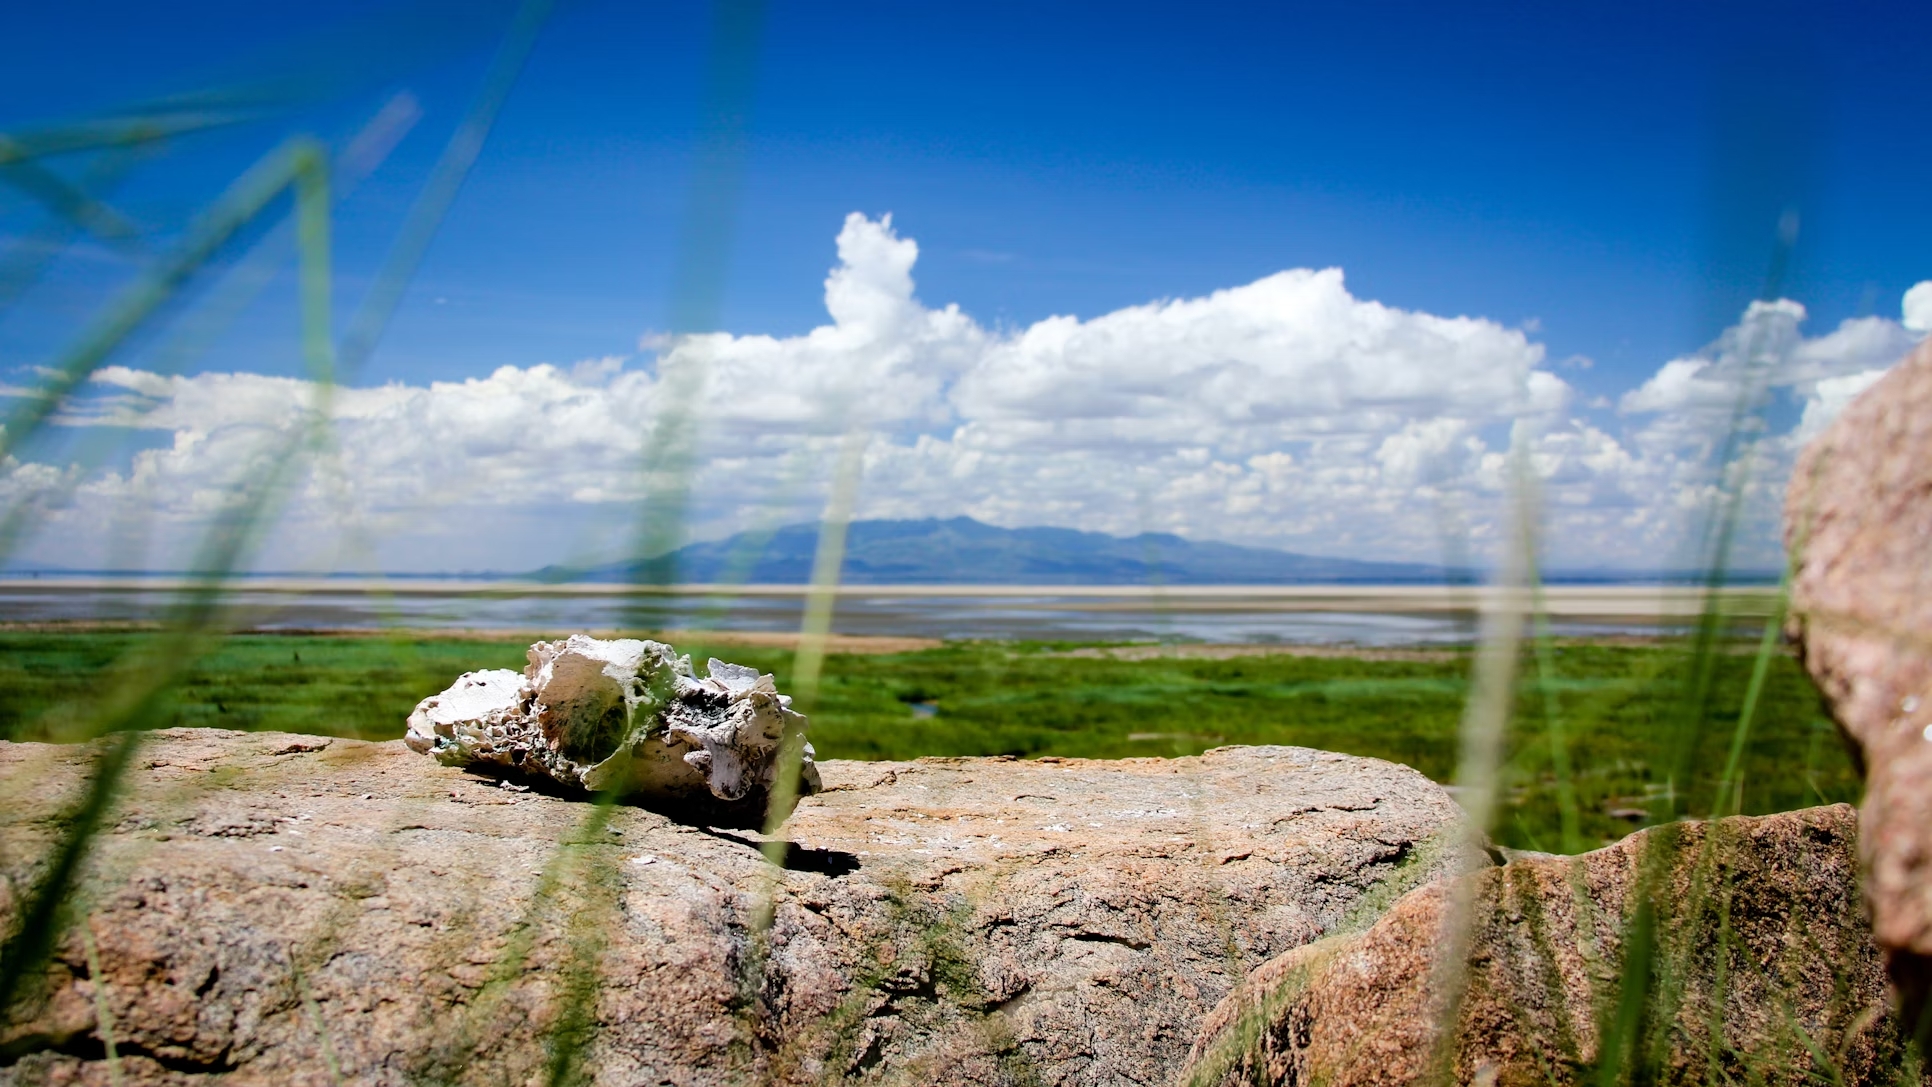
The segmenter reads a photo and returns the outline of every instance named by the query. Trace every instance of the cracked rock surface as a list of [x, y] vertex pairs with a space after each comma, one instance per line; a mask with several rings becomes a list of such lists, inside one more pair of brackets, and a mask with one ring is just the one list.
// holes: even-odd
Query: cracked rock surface
[[800, 759], [795, 795], [811, 795], [821, 786], [811, 745], [803, 739], [807, 722], [775, 688], [772, 675], [712, 658], [703, 677], [695, 676], [689, 657], [658, 641], [572, 636], [566, 640], [532, 644], [524, 673], [500, 669], [465, 673], [446, 691], [424, 699], [408, 719], [407, 746], [449, 764], [502, 774], [543, 779], [574, 792], [615, 792], [698, 823], [744, 827], [764, 826], [783, 751], [790, 746]]
[[[106, 1038], [113, 1037], [126, 1084], [543, 1083], [559, 1061], [591, 1083], [701, 1085], [746, 1083], [1163, 1084], [1178, 1074], [1204, 1017], [1252, 967], [1331, 932], [1356, 927], [1400, 892], [1448, 870], [1459, 813], [1443, 789], [1404, 766], [1291, 747], [1223, 748], [1195, 758], [1108, 761], [980, 759], [821, 763], [825, 790], [799, 802], [784, 868], [768, 863], [753, 834], [684, 825], [648, 810], [518, 792], [391, 744], [180, 728], [147, 736], [84, 867], [74, 916], [38, 986], [10, 1010], [0, 1041], [0, 1082], [110, 1083]], [[9, 926], [97, 757], [91, 747], [0, 743], [0, 912]]]

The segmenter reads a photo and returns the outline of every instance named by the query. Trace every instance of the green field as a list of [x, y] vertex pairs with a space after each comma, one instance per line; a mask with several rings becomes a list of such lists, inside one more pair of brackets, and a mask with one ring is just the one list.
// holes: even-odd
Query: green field
[[[1409, 659], [1367, 659], [1279, 654], [1210, 659], [1171, 654], [1127, 661], [1055, 644], [973, 642], [897, 654], [829, 656], [811, 735], [821, 758], [903, 759], [926, 755], [1175, 756], [1226, 744], [1292, 744], [1400, 761], [1444, 782], [1452, 777], [1470, 664], [1466, 653], [1415, 654]], [[1556, 645], [1545, 674], [1526, 653], [1517, 713], [1511, 727], [1505, 799], [1495, 837], [1510, 847], [1554, 850], [1560, 840], [1548, 714], [1552, 707], [1568, 741], [1585, 845], [1621, 838], [1650, 797], [1668, 789], [1698, 813], [1709, 811], [1753, 661], [1745, 647], [1718, 655], [1709, 707], [1686, 728], [1686, 654], [1668, 645]], [[525, 641], [412, 635], [356, 637], [245, 634], [230, 637], [189, 672], [173, 693], [168, 723], [393, 739], [411, 707], [467, 669], [522, 666]], [[1782, 655], [1776, 659], [1742, 761], [1744, 812], [1774, 811], [1858, 797], [1859, 777], [1802, 669]], [[0, 633], [0, 737], [60, 740], [71, 736], [118, 658], [157, 636], [149, 633]], [[716, 655], [776, 672], [781, 690], [790, 689], [791, 652], [733, 646]], [[1675, 737], [1697, 733], [1688, 781], [1670, 780]], [[700, 662], [710, 649], [684, 644]]]

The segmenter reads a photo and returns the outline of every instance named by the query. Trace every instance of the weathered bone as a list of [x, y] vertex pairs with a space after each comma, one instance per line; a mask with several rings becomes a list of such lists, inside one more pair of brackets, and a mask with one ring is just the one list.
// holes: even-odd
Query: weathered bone
[[567, 640], [532, 644], [524, 673], [492, 670], [464, 674], [445, 692], [422, 700], [408, 720], [407, 745], [447, 763], [548, 779], [570, 790], [615, 792], [699, 821], [751, 826], [763, 822], [785, 749], [796, 748], [800, 761], [796, 796], [815, 794], [821, 788], [811, 745], [803, 739], [808, 722], [776, 688], [771, 675], [712, 658], [704, 678], [695, 677], [689, 659], [663, 643], [633, 639], [603, 640], [575, 634]]

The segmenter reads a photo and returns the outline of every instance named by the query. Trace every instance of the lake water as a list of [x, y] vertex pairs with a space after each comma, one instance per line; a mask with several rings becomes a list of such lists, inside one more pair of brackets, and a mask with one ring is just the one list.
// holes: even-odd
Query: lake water
[[[1351, 590], [1337, 588], [1176, 590], [1172, 595], [1134, 586], [1110, 596], [1106, 590], [937, 589], [923, 596], [918, 589], [852, 587], [837, 601], [832, 628], [842, 634], [928, 637], [1063, 640], [1172, 640], [1218, 643], [1283, 643], [1385, 646], [1473, 641], [1477, 616], [1468, 603], [1446, 598], [1440, 586]], [[729, 598], [695, 593], [642, 596], [618, 588], [398, 581], [379, 586], [363, 582], [243, 581], [226, 593], [229, 626], [262, 630], [403, 628], [541, 631], [633, 629], [713, 629], [768, 632], [796, 631], [802, 621], [803, 594], [763, 586]], [[185, 597], [181, 583], [157, 579], [42, 579], [0, 581], [0, 619], [12, 623], [133, 622], [162, 620]], [[1682, 626], [1676, 617], [1635, 614], [1644, 608], [1595, 605], [1577, 614], [1552, 614], [1551, 629], [1560, 636], [1663, 633]]]

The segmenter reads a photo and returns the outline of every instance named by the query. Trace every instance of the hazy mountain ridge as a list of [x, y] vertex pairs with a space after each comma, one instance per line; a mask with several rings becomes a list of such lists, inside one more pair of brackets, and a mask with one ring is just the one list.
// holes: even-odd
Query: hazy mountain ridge
[[[1089, 585], [1166, 583], [1175, 585], [1428, 582], [1444, 580], [1444, 568], [1425, 564], [1349, 560], [1207, 541], [1200, 542], [1158, 532], [1126, 537], [1052, 527], [1005, 529], [960, 516], [949, 519], [856, 521], [849, 526], [841, 581], [853, 584], [1000, 584]], [[663, 576], [685, 583], [801, 584], [809, 581], [818, 540], [817, 523], [782, 526], [761, 543], [753, 532], [690, 545], [657, 560], [635, 560], [576, 568], [551, 566], [534, 575], [549, 581], [624, 581]]]

